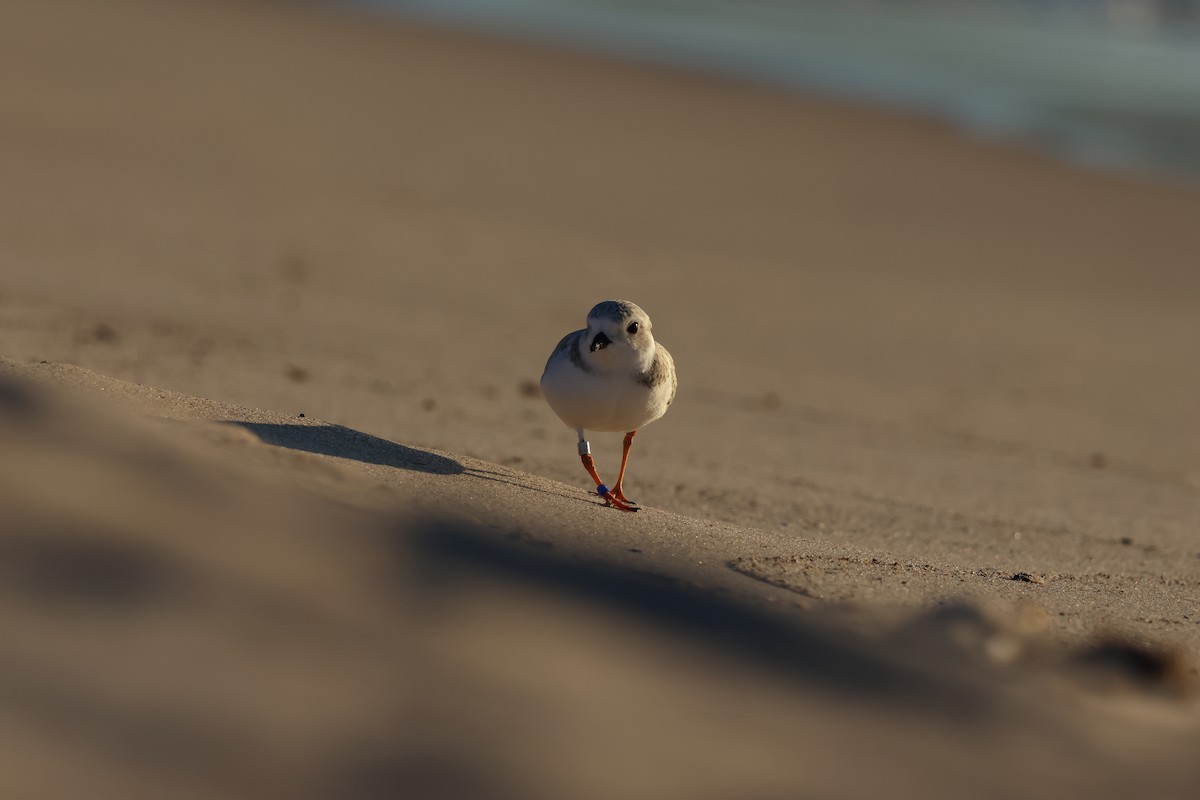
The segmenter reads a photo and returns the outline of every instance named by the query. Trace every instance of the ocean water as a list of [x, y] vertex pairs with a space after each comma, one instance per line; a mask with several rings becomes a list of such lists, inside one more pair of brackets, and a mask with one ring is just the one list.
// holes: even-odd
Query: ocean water
[[350, 3], [388, 13], [524, 39], [557, 42], [642, 62], [662, 63], [749, 80], [831, 94], [862, 102], [924, 113], [954, 122], [977, 135], [1014, 140], [1093, 167], [1132, 171], [1200, 187], [1200, 0], [363, 0]]

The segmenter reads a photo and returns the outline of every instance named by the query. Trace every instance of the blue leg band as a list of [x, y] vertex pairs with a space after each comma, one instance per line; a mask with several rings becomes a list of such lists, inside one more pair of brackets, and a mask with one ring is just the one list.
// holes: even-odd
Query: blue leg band
[[601, 496], [606, 496], [610, 493], [608, 487], [601, 483], [597, 487], [597, 493]]

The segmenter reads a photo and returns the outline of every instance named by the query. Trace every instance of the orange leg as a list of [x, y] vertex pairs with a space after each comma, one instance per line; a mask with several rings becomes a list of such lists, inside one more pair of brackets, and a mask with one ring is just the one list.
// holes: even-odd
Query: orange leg
[[623, 445], [623, 453], [618, 478], [611, 492], [617, 499], [624, 503], [633, 506], [638, 505], [624, 496], [622, 488], [623, 479], [629, 454], [633, 439], [637, 431], [635, 430], [625, 434]]
[[584, 436], [582, 429], [577, 429], [579, 440], [579, 452], [581, 460], [585, 469], [596, 484], [598, 494], [610, 505], [619, 510], [632, 512], [638, 510], [636, 507], [619, 498], [603, 484], [595, 468], [594, 461], [590, 453], [590, 447]]
[[597, 493], [607, 501], [613, 507], [623, 511], [637, 511], [637, 508], [616, 497], [614, 492], [609, 490], [603, 483], [596, 472], [593, 459], [590, 454], [583, 454], [581, 457], [584, 467], [595, 482], [597, 486]]

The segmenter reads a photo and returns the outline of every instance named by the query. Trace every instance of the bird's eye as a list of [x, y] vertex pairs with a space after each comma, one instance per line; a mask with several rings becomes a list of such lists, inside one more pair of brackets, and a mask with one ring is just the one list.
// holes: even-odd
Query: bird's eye
[[639, 323], [635, 321], [629, 324], [626, 331], [630, 334], [636, 334], [639, 329]]

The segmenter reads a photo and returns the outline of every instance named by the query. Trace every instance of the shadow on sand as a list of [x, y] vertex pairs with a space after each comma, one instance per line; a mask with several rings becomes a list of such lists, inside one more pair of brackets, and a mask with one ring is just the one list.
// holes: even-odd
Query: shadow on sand
[[399, 444], [338, 425], [266, 424], [232, 420], [228, 422], [247, 429], [266, 444], [315, 454], [333, 456], [373, 464], [440, 475], [462, 474], [465, 468], [456, 460], [418, 449]]
[[228, 424], [237, 425], [250, 431], [265, 444], [316, 454], [332, 456], [362, 462], [439, 475], [467, 475], [516, 487], [533, 492], [551, 495], [592, 505], [605, 505], [593, 494], [582, 495], [560, 491], [550, 491], [514, 474], [478, 467], [466, 468], [457, 460], [369, 435], [347, 427], [331, 424], [270, 424], [228, 420]]
[[487, 531], [454, 521], [428, 520], [414, 530], [402, 525], [395, 529], [391, 544], [400, 560], [416, 565], [421, 582], [404, 581], [407, 590], [421, 592], [426, 602], [438, 595], [458, 596], [459, 584], [487, 577], [497, 585], [542, 590], [551, 606], [568, 599], [571, 606], [588, 606], [634, 620], [670, 641], [687, 641], [718, 654], [752, 663], [800, 685], [818, 685], [846, 696], [924, 708], [946, 714], [972, 716], [984, 711], [983, 699], [966, 683], [958, 684], [938, 672], [908, 663], [904, 657], [832, 628], [812, 627], [792, 617], [744, 604], [718, 593], [697, 588], [668, 576], [619, 568], [560, 552], [546, 541], [511, 535], [502, 539]]

